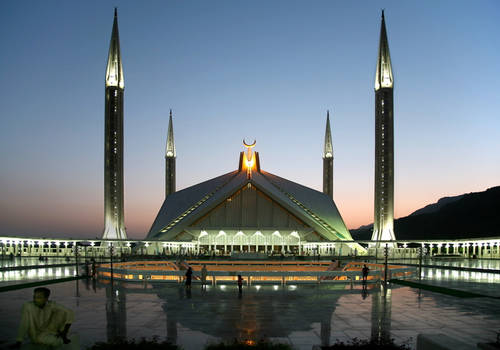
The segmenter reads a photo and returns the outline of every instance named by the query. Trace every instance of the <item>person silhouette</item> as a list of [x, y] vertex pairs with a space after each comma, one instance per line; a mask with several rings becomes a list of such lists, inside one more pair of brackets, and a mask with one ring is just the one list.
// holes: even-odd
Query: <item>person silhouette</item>
[[237, 282], [240, 296], [242, 293], [242, 288], [243, 280], [241, 274], [238, 274], [238, 278]]
[[189, 267], [185, 274], [186, 278], [185, 285], [187, 290], [191, 289], [192, 276], [193, 272], [191, 267]]
[[362, 279], [364, 283], [366, 283], [369, 271], [369, 269], [365, 263], [362, 269]]

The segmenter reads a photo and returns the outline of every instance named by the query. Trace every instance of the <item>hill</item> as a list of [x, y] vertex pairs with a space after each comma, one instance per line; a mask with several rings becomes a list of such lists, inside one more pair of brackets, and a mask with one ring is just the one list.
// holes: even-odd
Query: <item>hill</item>
[[[435, 203], [426, 206], [405, 217], [399, 218], [394, 221], [394, 227], [397, 239], [445, 239], [474, 238], [500, 236], [500, 185], [481, 192], [477, 192], [442, 198]], [[353, 239], [371, 239], [371, 225], [366, 225], [354, 230], [350, 230]]]

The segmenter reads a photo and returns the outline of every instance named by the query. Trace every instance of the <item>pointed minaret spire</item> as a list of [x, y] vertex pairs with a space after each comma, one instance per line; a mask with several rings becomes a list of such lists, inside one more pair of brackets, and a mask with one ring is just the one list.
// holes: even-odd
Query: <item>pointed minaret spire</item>
[[323, 156], [323, 193], [327, 194], [333, 198], [333, 151], [331, 131], [330, 126], [329, 111], [327, 111], [327, 117], [325, 133], [325, 138]]
[[169, 121], [168, 128], [167, 140], [165, 157], [176, 157], [176, 153], [174, 139], [173, 127], [172, 116], [172, 110], [170, 109]]
[[382, 10], [382, 19], [380, 35], [379, 48], [377, 64], [376, 69], [375, 86], [375, 90], [379, 90], [381, 88], [393, 88], [393, 76], [388, 42], [385, 21], [384, 10]]
[[[375, 166], [374, 189], [374, 225], [373, 229], [372, 240], [377, 241], [376, 246], [380, 246], [380, 241], [388, 241], [395, 240], [394, 225], [394, 136], [393, 77], [386, 30], [384, 13], [382, 10], [382, 18], [375, 84]], [[389, 246], [394, 246], [391, 242]]]
[[176, 152], [174, 140], [173, 126], [172, 117], [172, 110], [170, 109], [169, 121], [167, 138], [165, 158], [165, 194], [166, 198], [169, 194], [176, 192]]
[[106, 87], [118, 87], [124, 90], [124, 81], [122, 64], [120, 50], [119, 36], [118, 25], [117, 8], [115, 8], [114, 13], [114, 19], [108, 57], [106, 72]]
[[332, 158], [333, 156], [333, 151], [332, 140], [330, 124], [329, 114], [329, 110], [327, 110], [327, 118], [325, 134], [323, 158]]
[[105, 143], [104, 152], [105, 156], [104, 163], [104, 209], [105, 225], [103, 235], [103, 239], [126, 239], [127, 237], [124, 221], [124, 187], [123, 154], [124, 143], [123, 122], [124, 113], [123, 109], [124, 101], [124, 86], [123, 73], [121, 61], [118, 30], [117, 11], [115, 7], [113, 26], [105, 78]]

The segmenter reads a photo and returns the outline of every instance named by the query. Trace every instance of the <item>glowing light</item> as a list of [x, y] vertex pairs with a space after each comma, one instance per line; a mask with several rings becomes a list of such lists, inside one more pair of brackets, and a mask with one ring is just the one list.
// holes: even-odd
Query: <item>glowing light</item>
[[256, 146], [256, 141], [255, 141], [251, 144], [247, 144], [244, 139], [243, 141], [243, 145], [247, 148], [247, 153], [243, 153], [243, 159], [242, 170], [246, 170], [247, 172], [248, 177], [251, 177], [252, 171], [257, 169], [256, 168], [255, 154], [256, 153], [252, 152], [252, 148]]

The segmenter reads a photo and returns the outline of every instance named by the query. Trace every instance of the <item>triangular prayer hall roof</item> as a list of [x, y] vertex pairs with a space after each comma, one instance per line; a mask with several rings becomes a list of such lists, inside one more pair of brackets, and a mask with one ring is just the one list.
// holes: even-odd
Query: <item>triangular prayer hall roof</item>
[[[317, 234], [318, 240], [327, 241], [353, 240], [332, 198], [323, 193], [259, 169], [259, 171], [253, 171], [250, 177], [246, 171], [236, 170], [184, 189], [167, 196], [146, 238], [152, 240], [185, 240], [189, 238], [190, 227], [195, 226], [225, 201], [229, 201], [239, 191], [246, 188], [253, 188], [278, 206], [299, 222], [308, 227]], [[244, 231], [246, 226], [242, 223], [238, 228]]]

